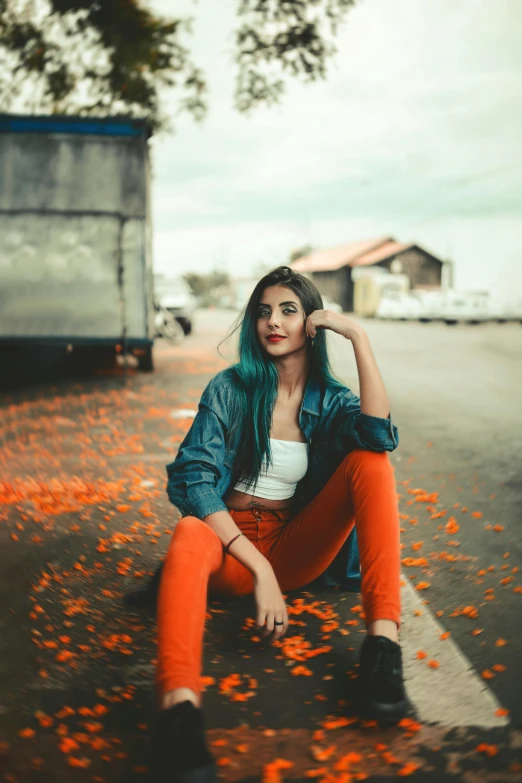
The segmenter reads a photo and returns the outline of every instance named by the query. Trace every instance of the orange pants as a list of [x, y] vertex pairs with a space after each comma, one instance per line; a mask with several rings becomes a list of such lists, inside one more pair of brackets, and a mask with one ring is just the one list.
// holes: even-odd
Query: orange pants
[[[398, 506], [394, 474], [388, 454], [355, 449], [347, 455], [320, 493], [292, 519], [291, 511], [277, 512], [252, 510], [229, 511], [236, 524], [271, 563], [282, 592], [302, 587], [320, 576], [328, 568], [356, 523], [361, 565], [361, 590], [366, 626], [377, 619], [389, 619], [400, 625], [400, 555]], [[207, 605], [207, 592], [217, 595], [240, 596], [255, 592], [252, 573], [231, 554], [225, 554], [221, 541], [209, 525], [195, 517], [188, 516], [180, 519], [174, 531], [163, 569], [158, 599], [158, 644], [157, 685], [159, 695], [180, 687], [190, 688], [199, 696], [201, 692], [202, 645]]]

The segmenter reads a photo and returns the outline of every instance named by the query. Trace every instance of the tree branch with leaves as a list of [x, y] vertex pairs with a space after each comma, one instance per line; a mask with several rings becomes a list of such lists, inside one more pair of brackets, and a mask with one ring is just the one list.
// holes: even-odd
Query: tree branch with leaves
[[[26, 113], [58, 113], [103, 116], [122, 113], [147, 119], [155, 130], [170, 128], [170, 122], [162, 109], [164, 89], [177, 89], [180, 112], [189, 112], [198, 122], [206, 116], [208, 91], [205, 74], [193, 61], [188, 43], [194, 19], [169, 19], [158, 16], [137, 0], [0, 0], [0, 104], [2, 110]], [[336, 52], [335, 41], [339, 26], [356, 0], [238, 0], [237, 23], [234, 39], [234, 59], [236, 66], [235, 106], [241, 112], [247, 112], [261, 105], [278, 103], [283, 96], [288, 78], [309, 82], [326, 78], [328, 62]]]

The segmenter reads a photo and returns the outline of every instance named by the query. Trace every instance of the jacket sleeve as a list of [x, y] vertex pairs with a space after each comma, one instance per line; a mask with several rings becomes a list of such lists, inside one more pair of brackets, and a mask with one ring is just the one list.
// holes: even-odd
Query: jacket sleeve
[[169, 499], [181, 512], [182, 516], [195, 516], [200, 519], [212, 513], [228, 510], [216, 488], [222, 475], [225, 453], [225, 424], [218, 412], [222, 409], [220, 405], [213, 405], [213, 397], [218, 389], [212, 380], [205, 390], [199, 404], [198, 412], [189, 430], [180, 446], [175, 460], [166, 466], [168, 478], [167, 491]]
[[395, 450], [399, 443], [398, 430], [392, 421], [391, 412], [387, 418], [376, 417], [362, 412], [360, 406], [360, 399], [348, 389], [342, 400], [340, 414], [340, 424], [341, 436], [347, 448], [361, 448], [378, 452]]

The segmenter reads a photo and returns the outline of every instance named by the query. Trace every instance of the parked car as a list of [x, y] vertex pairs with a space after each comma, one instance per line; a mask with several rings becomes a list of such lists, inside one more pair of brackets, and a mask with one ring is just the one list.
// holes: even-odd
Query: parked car
[[477, 324], [488, 319], [487, 309], [488, 305], [488, 295], [474, 292], [466, 292], [448, 291], [442, 307], [442, 318], [447, 325], [455, 325], [460, 322], [466, 322], [472, 324]]
[[422, 303], [418, 299], [412, 300], [408, 294], [399, 291], [389, 292], [389, 294], [381, 298], [377, 306], [375, 317], [383, 319], [398, 320], [417, 319], [422, 308]]
[[449, 292], [445, 290], [436, 290], [434, 291], [426, 291], [422, 293], [423, 308], [419, 318], [420, 321], [424, 323], [441, 320], [443, 317], [443, 311], [447, 297]]
[[449, 325], [460, 323], [477, 324], [488, 321], [504, 322], [522, 319], [522, 303], [515, 300], [504, 300], [485, 292], [475, 292], [457, 291], [451, 290], [432, 291], [414, 290], [407, 294], [395, 292], [381, 298], [375, 314], [377, 318], [400, 320], [418, 320], [423, 323], [434, 321], [442, 321]]
[[162, 307], [170, 311], [181, 326], [186, 336], [192, 332], [194, 323], [194, 314], [197, 307], [197, 300], [192, 291], [188, 283], [181, 277], [175, 277], [169, 278], [158, 275], [155, 278], [155, 293]]
[[490, 321], [495, 321], [500, 323], [504, 323], [510, 321], [518, 321], [522, 322], [522, 300], [510, 299], [502, 299], [497, 296], [491, 296], [487, 303], [487, 316]]

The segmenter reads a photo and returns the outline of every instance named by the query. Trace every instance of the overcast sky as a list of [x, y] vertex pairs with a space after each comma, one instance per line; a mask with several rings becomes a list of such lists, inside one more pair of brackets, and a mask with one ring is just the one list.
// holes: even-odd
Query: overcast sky
[[[418, 243], [441, 257], [454, 259], [458, 289], [494, 289], [506, 293], [522, 287], [522, 50], [520, 43], [522, 1], [514, 0], [363, 0], [351, 11], [337, 40], [339, 52], [330, 67], [329, 80], [306, 86], [291, 82], [282, 105], [244, 117], [233, 109], [234, 69], [231, 58], [237, 0], [208, 0], [195, 4], [188, 2], [175, 4], [195, 16], [194, 35], [186, 38], [197, 62], [206, 70], [210, 89], [210, 112], [202, 127], [187, 117], [176, 118], [176, 134], [154, 139], [153, 207], [155, 267], [162, 272], [208, 271], [216, 266], [236, 276], [255, 272], [261, 263], [285, 263], [292, 249], [308, 242], [319, 248], [384, 235]], [[173, 0], [152, 0], [152, 7], [168, 15]], [[174, 114], [177, 102], [168, 98]]]

